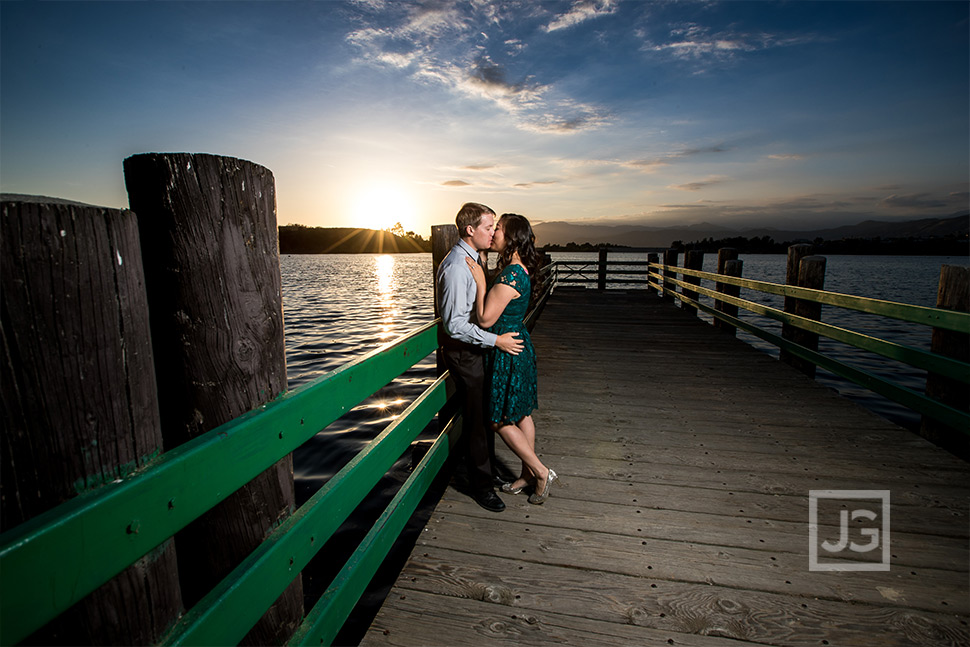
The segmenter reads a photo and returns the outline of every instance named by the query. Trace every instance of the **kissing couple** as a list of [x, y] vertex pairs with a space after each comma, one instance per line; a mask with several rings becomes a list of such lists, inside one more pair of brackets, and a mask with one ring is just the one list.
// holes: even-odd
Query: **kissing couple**
[[[535, 452], [535, 427], [531, 414], [537, 407], [537, 375], [535, 351], [524, 322], [540, 258], [535, 248], [535, 238], [529, 221], [521, 215], [507, 213], [497, 219], [493, 209], [478, 203], [465, 203], [456, 216], [459, 240], [438, 267], [436, 297], [444, 333], [440, 339], [446, 366], [454, 378], [463, 408], [463, 439], [471, 497], [485, 509], [496, 512], [504, 510], [505, 504], [493, 489], [498, 482], [503, 492], [513, 496], [531, 488], [530, 503], [541, 504], [548, 498], [557, 474], [541, 462]], [[493, 470], [494, 454], [494, 436], [496, 432], [522, 462], [520, 474], [513, 482], [502, 482]], [[496, 271], [489, 282], [486, 259], [488, 250], [499, 254]]]

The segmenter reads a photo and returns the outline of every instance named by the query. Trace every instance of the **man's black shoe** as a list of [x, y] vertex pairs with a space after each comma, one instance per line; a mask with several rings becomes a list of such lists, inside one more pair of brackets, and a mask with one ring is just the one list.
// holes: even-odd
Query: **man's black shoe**
[[494, 491], [488, 490], [487, 491], [477, 492], [472, 494], [473, 500], [485, 509], [494, 512], [500, 512], [504, 510], [506, 506], [499, 496]]

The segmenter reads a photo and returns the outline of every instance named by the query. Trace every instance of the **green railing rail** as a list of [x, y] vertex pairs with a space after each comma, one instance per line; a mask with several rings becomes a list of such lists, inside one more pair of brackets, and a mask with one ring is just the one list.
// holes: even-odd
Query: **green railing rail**
[[[147, 553], [419, 361], [434, 351], [437, 345], [437, 322], [427, 325], [157, 458], [145, 470], [72, 500], [0, 535], [0, 642], [10, 645], [18, 642]], [[443, 378], [430, 387], [364, 451], [282, 526], [211, 594], [179, 621], [169, 643], [173, 644], [236, 644], [375, 484], [445, 402]], [[297, 524], [309, 530], [305, 537], [287, 532]]]
[[790, 353], [924, 415], [970, 435], [970, 415], [918, 392], [805, 347], [744, 320], [726, 314], [674, 289], [675, 287], [733, 305], [751, 312], [947, 378], [970, 385], [970, 364], [946, 356], [878, 338], [797, 315], [674, 278], [679, 275], [783, 297], [788, 297], [957, 332], [970, 332], [970, 313], [900, 303], [826, 291], [741, 278], [647, 261], [615, 261], [603, 259], [599, 261], [554, 261], [548, 269], [556, 285], [585, 284], [611, 284], [626, 287], [649, 287], [671, 296], [715, 318], [747, 332]]
[[669, 295], [715, 318], [747, 332], [790, 353], [924, 415], [970, 435], [970, 414], [945, 404], [916, 391], [796, 343], [749, 322], [727, 314], [673, 289], [673, 286], [735, 306], [748, 311], [852, 346], [921, 369], [970, 385], [970, 364], [938, 354], [889, 341], [803, 317], [675, 278], [677, 274], [717, 283], [731, 285], [759, 292], [827, 305], [957, 332], [970, 332], [970, 313], [912, 305], [826, 291], [734, 277], [659, 263], [650, 263], [649, 285], [664, 294]]
[[[22, 640], [146, 554], [360, 403], [435, 351], [440, 320], [435, 320], [317, 379], [158, 457], [137, 473], [73, 499], [0, 535], [0, 644], [11, 645]], [[236, 645], [317, 553], [448, 401], [453, 389], [446, 371], [376, 438], [279, 526], [252, 554], [177, 622], [161, 643], [167, 645]], [[291, 639], [290, 644], [328, 645], [333, 640], [441, 468], [461, 430], [460, 413], [440, 424], [438, 437]], [[553, 286], [547, 281], [527, 320], [531, 329]]]

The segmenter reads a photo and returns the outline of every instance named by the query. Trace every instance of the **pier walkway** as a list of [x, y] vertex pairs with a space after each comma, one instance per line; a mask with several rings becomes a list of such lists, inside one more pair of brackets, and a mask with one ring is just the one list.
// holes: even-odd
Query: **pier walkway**
[[[487, 512], [449, 486], [362, 645], [739, 645], [970, 645], [970, 542], [970, 470], [967, 463], [858, 406], [780, 362], [643, 291], [559, 290], [550, 300], [533, 334], [538, 356], [540, 409], [536, 412], [537, 450], [562, 479], [544, 506], [531, 506], [524, 496], [502, 495], [509, 508], [499, 515]], [[889, 570], [823, 571], [810, 569], [810, 494], [812, 490], [890, 491]], [[858, 546], [886, 540], [879, 501], [822, 497], [817, 500], [818, 540], [839, 541], [841, 511], [874, 510], [878, 519], [850, 518], [848, 538]], [[822, 565], [877, 565], [882, 548], [866, 552], [818, 552]], [[503, 446], [499, 455], [513, 471], [518, 464]]]

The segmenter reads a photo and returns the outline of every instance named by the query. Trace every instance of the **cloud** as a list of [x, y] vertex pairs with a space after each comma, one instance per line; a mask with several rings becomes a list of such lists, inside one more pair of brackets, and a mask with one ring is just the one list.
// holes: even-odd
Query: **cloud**
[[531, 188], [537, 186], [555, 185], [561, 183], [557, 180], [551, 180], [549, 181], [538, 181], [523, 183], [519, 183], [512, 185], [516, 188]]
[[709, 179], [668, 187], [674, 189], [688, 191], [698, 191], [711, 186], [723, 184], [725, 180], [724, 178], [709, 178]]
[[462, 170], [478, 171], [490, 170], [499, 167], [494, 164], [479, 164], [477, 165], [470, 165], [462, 167], [461, 166]]
[[449, 186], [456, 187], [471, 186], [471, 184], [462, 180], [450, 180], [441, 183], [442, 186]]
[[[645, 41], [640, 50], [661, 54], [665, 54], [679, 60], [698, 63], [707, 61], [722, 62], [732, 61], [742, 54], [784, 47], [789, 47], [811, 43], [820, 40], [818, 36], [811, 34], [791, 36], [779, 36], [764, 32], [749, 33], [732, 31], [711, 32], [707, 27], [692, 23], [685, 23], [671, 29], [667, 40], [663, 42]], [[700, 68], [700, 73], [707, 70]]]
[[[535, 85], [531, 86], [525, 82], [513, 83], [508, 82], [505, 68], [495, 63], [487, 56], [477, 60], [469, 75], [472, 82], [480, 84], [489, 92], [494, 92], [507, 95], [513, 95], [529, 93], [542, 93], [542, 87]], [[533, 94], [533, 98], [537, 95]]]
[[782, 161], [795, 160], [800, 160], [804, 159], [804, 155], [794, 154], [774, 154], [766, 156], [770, 159]]
[[646, 171], [653, 171], [669, 165], [669, 162], [664, 159], [645, 159], [641, 160], [633, 160], [624, 162], [620, 165]]
[[669, 153], [653, 158], [626, 161], [619, 163], [623, 166], [651, 172], [663, 167], [667, 166], [678, 160], [699, 155], [716, 154], [732, 151], [732, 147], [722, 144], [719, 144], [710, 146], [685, 149], [681, 151]]
[[[370, 3], [359, 3], [361, 27], [346, 35], [346, 42], [357, 49], [359, 63], [403, 71], [418, 82], [442, 85], [456, 94], [489, 102], [508, 115], [518, 129], [541, 134], [569, 135], [599, 128], [613, 121], [610, 112], [602, 107], [577, 100], [553, 84], [544, 82], [529, 74], [516, 74], [508, 67], [527, 46], [515, 38], [504, 38], [503, 29], [518, 29], [525, 18], [531, 15], [534, 5], [479, 2], [457, 4], [431, 1], [422, 3], [387, 3], [381, 11]], [[614, 11], [613, 0], [594, 3], [577, 2], [569, 14], [593, 16]]]
[[941, 195], [934, 196], [927, 192], [906, 194], [893, 194], [881, 199], [880, 204], [891, 208], [914, 209], [936, 209], [940, 208], [957, 209], [966, 209], [970, 200], [970, 193], [959, 191]]
[[715, 146], [687, 149], [675, 154], [671, 157], [679, 158], [688, 157], [703, 154], [720, 153], [729, 151], [731, 149], [722, 145], [713, 145]]
[[613, 0], [576, 0], [569, 11], [556, 16], [544, 29], [546, 33], [568, 28], [598, 17], [615, 13], [617, 3]]

